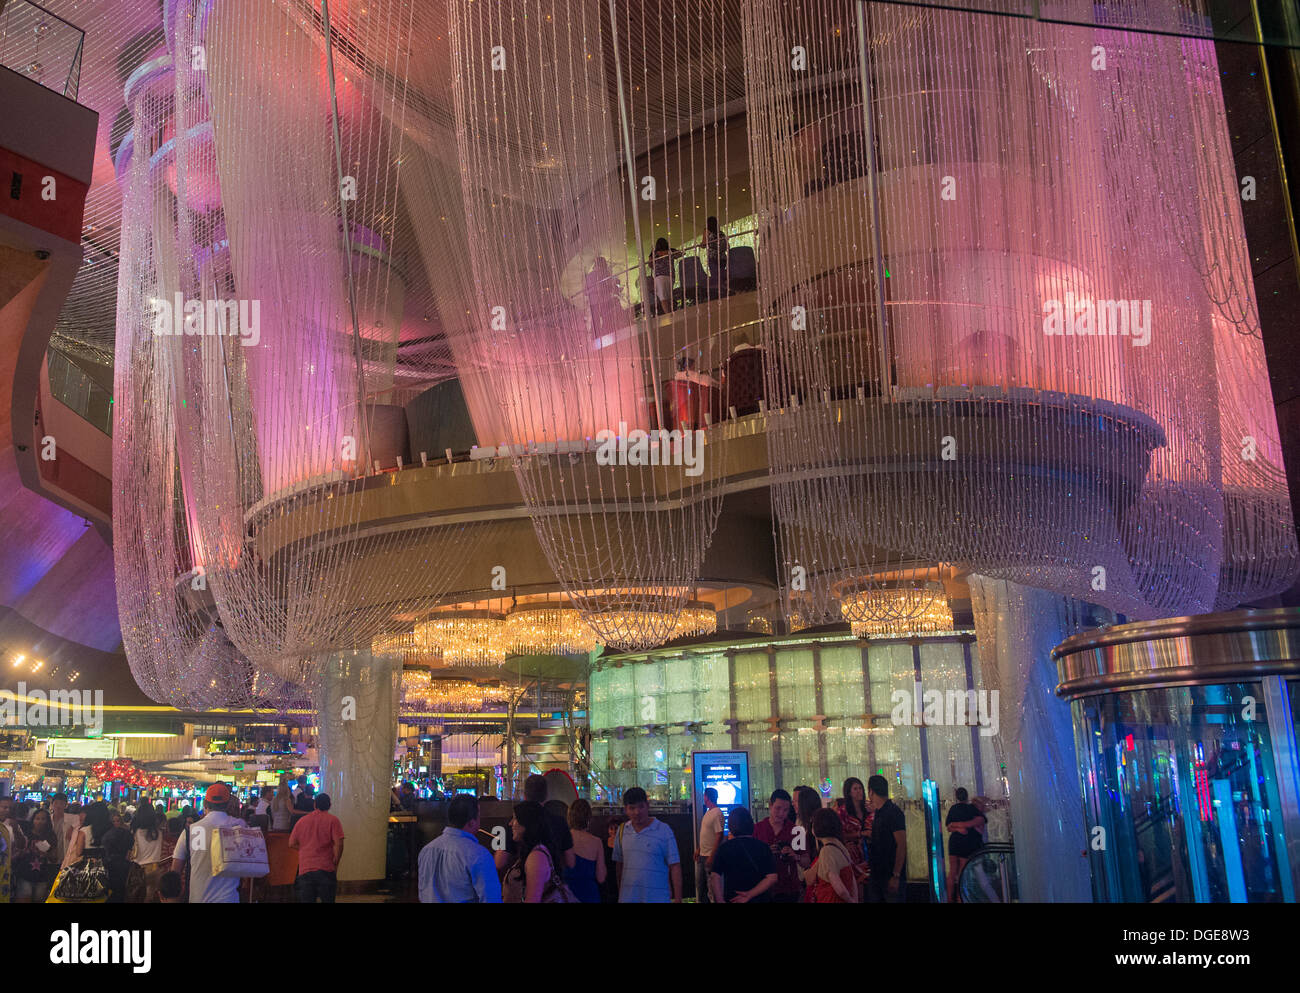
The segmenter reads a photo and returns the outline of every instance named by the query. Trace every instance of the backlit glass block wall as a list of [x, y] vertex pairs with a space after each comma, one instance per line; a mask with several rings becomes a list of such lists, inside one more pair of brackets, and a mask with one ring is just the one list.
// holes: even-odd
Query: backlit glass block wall
[[632, 654], [606, 661], [590, 677], [593, 782], [592, 801], [617, 803], [627, 787], [642, 786], [653, 803], [689, 804], [691, 791], [690, 755], [696, 750], [748, 750], [756, 814], [762, 815], [772, 789], [815, 785], [829, 804], [841, 794], [844, 778], [882, 774], [891, 782], [891, 795], [908, 814], [910, 874], [923, 873], [925, 840], [920, 783], [933, 778], [947, 810], [957, 786], [990, 799], [989, 840], [1009, 839], [999, 738], [965, 725], [895, 726], [891, 719], [895, 690], [911, 695], [918, 679], [924, 690], [984, 690], [974, 637], [958, 634], [911, 640], [860, 640], [847, 636], [736, 641], [667, 652]]

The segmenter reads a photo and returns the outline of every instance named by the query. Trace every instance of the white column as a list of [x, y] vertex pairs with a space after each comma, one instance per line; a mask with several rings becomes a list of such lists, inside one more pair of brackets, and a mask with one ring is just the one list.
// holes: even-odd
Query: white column
[[317, 715], [322, 791], [332, 797], [331, 813], [341, 819], [345, 835], [344, 852], [338, 875], [339, 880], [378, 880], [386, 876], [387, 825], [397, 727], [397, 700], [400, 664], [392, 659], [360, 651], [328, 656], [321, 660], [313, 692]]
[[1048, 592], [989, 577], [970, 576], [970, 584], [979, 652], [986, 687], [999, 689], [1000, 739], [1009, 782], [1012, 829], [1021, 902], [1092, 902], [1089, 864], [1083, 853], [1087, 840], [1070, 709], [1054, 692], [1059, 677], [1050, 650], [1077, 630], [1088, 606]]

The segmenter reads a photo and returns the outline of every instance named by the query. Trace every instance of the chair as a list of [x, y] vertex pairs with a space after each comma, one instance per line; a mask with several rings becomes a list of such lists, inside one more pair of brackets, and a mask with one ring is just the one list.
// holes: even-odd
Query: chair
[[765, 396], [764, 369], [765, 350], [761, 348], [745, 348], [730, 354], [727, 363], [727, 404], [735, 409], [738, 417], [759, 412], [759, 400]]
[[731, 292], [744, 292], [756, 289], [757, 282], [756, 257], [752, 248], [745, 246], [731, 248], [728, 252], [728, 272]]
[[679, 269], [681, 290], [684, 298], [688, 298], [695, 304], [708, 297], [708, 276], [697, 256], [686, 256], [681, 260]]
[[714, 386], [676, 378], [665, 383], [665, 417], [672, 430], [696, 430], [706, 428], [706, 411], [714, 424], [720, 420], [723, 407], [721, 391]]

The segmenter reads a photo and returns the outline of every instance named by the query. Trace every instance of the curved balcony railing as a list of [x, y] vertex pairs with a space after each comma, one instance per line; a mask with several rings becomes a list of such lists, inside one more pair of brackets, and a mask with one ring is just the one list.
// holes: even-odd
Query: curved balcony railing
[[97, 383], [60, 351], [50, 349], [47, 354], [48, 376], [51, 396], [105, 435], [112, 435], [112, 394]]
[[[746, 228], [732, 232], [723, 228], [729, 244], [725, 272], [716, 272], [708, 265], [708, 250], [697, 242], [686, 248], [674, 249], [671, 260], [672, 278], [671, 301], [651, 309], [660, 316], [723, 297], [755, 290], [757, 285], [758, 228]], [[633, 323], [643, 315], [646, 300], [655, 301], [653, 261], [648, 259], [602, 273], [594, 269], [585, 272], [583, 288], [567, 297], [569, 302], [590, 312], [594, 331], [604, 328], [611, 329]], [[625, 297], [630, 306], [622, 305]]]

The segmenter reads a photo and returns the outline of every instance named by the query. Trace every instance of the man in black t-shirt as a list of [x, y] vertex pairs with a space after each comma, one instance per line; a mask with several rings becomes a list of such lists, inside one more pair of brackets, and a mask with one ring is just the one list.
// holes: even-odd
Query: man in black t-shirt
[[870, 875], [867, 885], [867, 903], [899, 903], [906, 899], [906, 821], [902, 810], [888, 798], [888, 782], [883, 776], [875, 775], [868, 780], [868, 806], [875, 812], [872, 821], [869, 863]]
[[770, 902], [772, 889], [777, 881], [777, 867], [770, 846], [754, 838], [754, 822], [748, 808], [737, 806], [730, 809], [728, 817], [730, 838], [719, 846], [714, 855], [710, 871], [711, 894], [715, 903]]
[[964, 788], [956, 788], [955, 795], [957, 802], [952, 805], [945, 819], [945, 825], [949, 833], [948, 838], [949, 868], [947, 883], [948, 902], [954, 902], [955, 886], [962, 869], [971, 856], [983, 845], [982, 829], [986, 822], [984, 815], [976, 806], [968, 802], [968, 794]]

